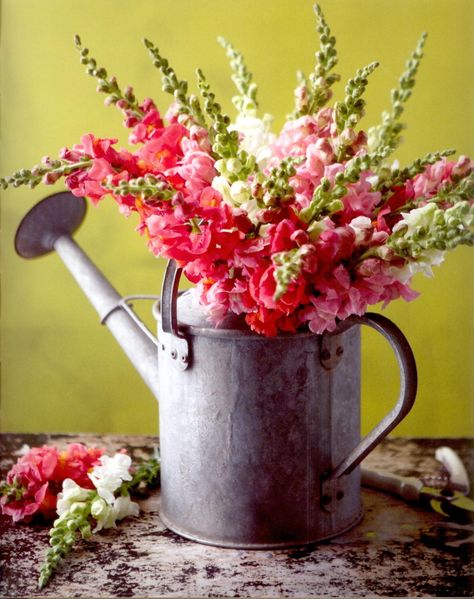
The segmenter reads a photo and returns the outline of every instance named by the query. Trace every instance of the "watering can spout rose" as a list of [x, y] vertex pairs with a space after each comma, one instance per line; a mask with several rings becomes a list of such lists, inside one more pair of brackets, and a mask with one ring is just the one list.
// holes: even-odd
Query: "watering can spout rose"
[[[65, 191], [48, 197], [32, 208], [19, 225], [15, 240], [16, 251], [24, 258], [32, 258], [56, 251], [140, 375], [160, 402], [160, 449], [162, 456], [162, 519], [169, 528], [196, 541], [223, 546], [263, 548], [304, 544], [331, 537], [353, 526], [361, 518], [359, 462], [407, 415], [415, 400], [417, 382], [415, 361], [407, 340], [393, 323], [379, 314], [348, 317], [332, 332], [320, 335], [309, 332], [281, 334], [270, 338], [252, 332], [241, 318], [229, 314], [218, 327], [210, 325], [189, 291], [178, 297], [180, 270], [174, 261], [168, 262], [161, 297], [154, 307], [158, 323], [158, 339], [146, 328], [127, 303], [130, 299], [150, 296], [121, 296], [71, 237], [85, 216], [85, 201]], [[385, 336], [394, 350], [401, 372], [400, 397], [386, 417], [362, 441], [359, 436], [360, 342], [358, 325], [368, 325]]]

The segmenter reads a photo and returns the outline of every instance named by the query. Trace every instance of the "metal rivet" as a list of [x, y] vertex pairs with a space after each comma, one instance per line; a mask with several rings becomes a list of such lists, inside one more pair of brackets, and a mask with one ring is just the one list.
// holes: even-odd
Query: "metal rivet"
[[177, 357], [177, 352], [176, 350], [172, 350], [171, 353], [171, 357], [172, 359], [176, 359]]
[[321, 355], [321, 359], [325, 361], [330, 360], [331, 356], [330, 351], [326, 349], [323, 349]]

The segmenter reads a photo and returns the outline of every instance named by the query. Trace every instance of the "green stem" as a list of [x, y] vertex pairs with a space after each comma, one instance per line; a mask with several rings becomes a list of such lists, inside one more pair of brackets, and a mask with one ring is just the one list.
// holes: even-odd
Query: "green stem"
[[258, 107], [257, 96], [257, 87], [255, 83], [252, 83], [252, 75], [246, 67], [242, 53], [236, 50], [228, 41], [219, 36], [218, 41], [225, 50], [233, 73], [232, 80], [240, 94], [232, 98], [234, 105], [241, 114], [255, 116]]
[[171, 94], [179, 105], [179, 112], [191, 116], [196, 124], [205, 126], [205, 119], [198, 100], [195, 96], [187, 96], [188, 84], [185, 80], [179, 80], [174, 70], [169, 64], [168, 60], [161, 55], [159, 49], [149, 40], [145, 38], [144, 43], [153, 61], [153, 65], [161, 71], [162, 75], [162, 88], [164, 92]]
[[392, 90], [391, 95], [391, 111], [385, 111], [382, 115], [382, 123], [376, 127], [369, 129], [370, 146], [376, 150], [384, 146], [389, 146], [392, 152], [399, 145], [401, 138], [401, 133], [406, 126], [398, 121], [404, 110], [404, 105], [411, 96], [413, 89], [415, 85], [417, 72], [423, 55], [423, 48], [426, 40], [427, 34], [423, 33], [415, 49], [407, 63], [407, 69], [400, 78], [398, 88]]
[[175, 194], [176, 190], [163, 181], [150, 174], [148, 174], [143, 177], [127, 180], [123, 180], [117, 185], [111, 183], [103, 182], [102, 186], [116, 195], [124, 196], [131, 195], [137, 197], [141, 197], [144, 199], [157, 199], [167, 201], [171, 200]]
[[38, 583], [39, 588], [42, 589], [48, 582], [54, 571], [58, 566], [61, 560], [69, 553], [76, 542], [79, 533], [85, 540], [91, 536], [91, 527], [88, 521], [91, 507], [93, 501], [98, 495], [91, 490], [91, 495], [87, 502], [76, 503], [77, 509], [72, 508], [61, 517], [56, 520], [53, 527], [50, 532], [50, 543], [51, 547], [46, 553], [45, 559], [40, 571]]
[[81, 59], [81, 63], [87, 67], [86, 72], [91, 76], [97, 79], [98, 83], [97, 91], [107, 94], [106, 104], [111, 104], [118, 105], [119, 108], [140, 119], [145, 115], [141, 109], [130, 86], [127, 86], [123, 92], [120, 88], [115, 77], [109, 77], [105, 68], [97, 66], [97, 61], [93, 57], [89, 56], [89, 49], [83, 47], [79, 35], [75, 35], [74, 39], [75, 45], [80, 53]]
[[32, 188], [36, 187], [39, 183], [51, 184], [55, 182], [63, 176], [67, 176], [76, 171], [84, 169], [92, 165], [93, 158], [86, 158], [75, 163], [65, 161], [55, 160], [45, 165], [37, 165], [30, 169], [22, 169], [13, 173], [12, 175], [4, 178], [0, 178], [0, 188], [5, 189], [10, 186], [17, 187], [24, 185], [28, 185]]

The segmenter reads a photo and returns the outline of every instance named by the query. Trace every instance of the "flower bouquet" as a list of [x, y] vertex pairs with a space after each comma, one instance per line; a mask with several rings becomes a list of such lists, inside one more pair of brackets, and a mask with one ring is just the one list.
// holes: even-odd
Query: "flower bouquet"
[[39, 588], [44, 587], [60, 562], [71, 550], [79, 538], [87, 539], [100, 530], [115, 527], [117, 521], [129, 516], [139, 516], [139, 505], [131, 500], [131, 494], [159, 483], [159, 461], [156, 457], [134, 465], [124, 449], [111, 456], [105, 454], [105, 448], [89, 448], [79, 443], [70, 443], [63, 452], [53, 445], [29, 448], [25, 446], [20, 457], [7, 474], [6, 479], [0, 485], [0, 503], [1, 513], [11, 517], [14, 522], [28, 522], [40, 518], [47, 522], [55, 520], [50, 531], [50, 548], [47, 552], [39, 576]]
[[196, 72], [199, 97], [188, 92], [188, 83], [180, 79], [156, 46], [150, 40], [144, 40], [155, 67], [162, 71], [163, 89], [174, 97], [164, 119], [152, 99], [137, 100], [131, 87], [121, 88], [115, 78], [108, 75], [76, 37], [75, 42], [88, 73], [98, 80], [98, 91], [106, 94], [106, 102], [122, 110], [133, 151], [116, 148], [116, 139], [83, 135], [80, 144], [61, 150], [58, 160], [48, 157], [31, 169], [23, 169], [0, 181], [2, 187], [56, 183], [61, 178], [74, 195], [88, 197], [94, 204], [111, 195], [125, 215], [138, 214], [138, 229], [155, 255], [176, 261], [193, 284], [200, 303], [212, 322], [219, 323], [229, 311], [243, 316], [251, 330], [267, 336], [310, 329], [314, 334], [334, 330], [338, 321], [365, 313], [369, 306], [401, 297], [408, 301], [417, 296], [409, 285], [415, 272], [431, 273], [431, 266], [440, 264], [445, 252], [461, 244], [473, 245], [474, 191], [473, 161], [465, 157], [449, 160], [453, 149], [429, 154], [402, 168], [389, 157], [401, 141], [403, 109], [413, 89], [426, 38], [423, 34], [391, 96], [391, 106], [382, 116], [382, 123], [366, 132], [358, 127], [365, 110], [364, 92], [377, 61], [359, 69], [346, 85], [344, 99], [328, 107], [333, 85], [338, 81], [336, 43], [319, 6], [315, 7], [320, 44], [313, 72], [306, 76], [299, 72], [293, 110], [279, 134], [272, 133], [270, 115], [259, 116], [257, 88], [241, 54], [227, 40], [219, 40], [229, 58], [237, 94], [232, 100], [238, 112], [234, 121], [224, 114], [201, 69]]

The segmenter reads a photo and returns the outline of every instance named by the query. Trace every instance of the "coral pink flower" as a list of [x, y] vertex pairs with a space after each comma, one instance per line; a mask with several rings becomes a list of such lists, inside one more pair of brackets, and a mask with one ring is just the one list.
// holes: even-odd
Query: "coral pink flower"
[[52, 477], [59, 459], [59, 453], [56, 448], [45, 447], [39, 448], [33, 448], [14, 465], [8, 474], [6, 482], [17, 491], [12, 497], [3, 496], [0, 501], [2, 513], [11, 516], [14, 522], [31, 517], [36, 511], [49, 517], [54, 510], [55, 503], [49, 488], [49, 481]]
[[328, 120], [322, 117], [321, 112], [316, 115], [308, 115], [300, 117], [296, 120], [287, 122], [284, 126], [277, 140], [271, 147], [275, 157], [282, 159], [292, 156], [305, 156], [307, 147], [317, 142], [318, 138], [324, 137], [329, 135]]
[[369, 171], [361, 174], [360, 179], [358, 182], [349, 186], [348, 192], [342, 199], [344, 206], [342, 213], [338, 213], [338, 218], [340, 223], [346, 223], [358, 216], [366, 216], [371, 217], [375, 208], [379, 203], [381, 199], [380, 192], [371, 191], [371, 186], [367, 179], [371, 174]]
[[145, 114], [140, 121], [134, 125], [132, 132], [129, 136], [129, 143], [137, 145], [135, 144], [143, 143], [149, 140], [160, 136], [164, 127], [164, 125], [160, 115], [156, 107], [150, 99], [146, 104], [142, 105], [142, 108], [146, 108]]
[[287, 315], [279, 310], [272, 310], [261, 306], [258, 310], [246, 315], [245, 319], [247, 323], [254, 332], [270, 337], [276, 336], [280, 331], [292, 333], [296, 332], [299, 322], [295, 313]]
[[152, 166], [158, 172], [163, 172], [167, 169], [174, 167], [182, 156], [181, 140], [188, 135], [188, 130], [180, 124], [172, 124], [162, 130], [160, 135], [154, 137], [148, 141], [138, 150], [137, 155], [148, 164]]
[[211, 231], [207, 228], [203, 228], [201, 232], [197, 233], [193, 233], [190, 226], [184, 223], [177, 221], [174, 213], [163, 215], [152, 215], [146, 221], [147, 230], [150, 237], [149, 245], [153, 252], [170, 259], [174, 259], [180, 262], [188, 262], [198, 255], [205, 253], [209, 246], [211, 239]]
[[11, 516], [14, 522], [31, 519], [33, 515], [40, 514], [47, 518], [54, 518], [58, 493], [60, 492], [63, 480], [70, 478], [83, 487], [92, 488], [92, 485], [86, 474], [96, 463], [105, 450], [96, 448], [88, 449], [80, 444], [72, 444], [61, 454], [56, 447], [46, 446], [30, 449], [27, 454], [20, 458], [7, 475], [6, 484], [2, 486], [2, 496], [0, 500], [0, 506], [3, 514]]
[[332, 270], [336, 264], [342, 260], [347, 259], [352, 255], [356, 237], [354, 229], [347, 225], [342, 227], [329, 228], [322, 232], [316, 243], [318, 262], [322, 271]]
[[69, 478], [73, 480], [80, 486], [84, 488], [92, 488], [88, 474], [95, 465], [99, 463], [99, 458], [104, 454], [105, 448], [89, 448], [79, 443], [72, 443], [67, 446], [65, 451], [60, 453], [59, 458], [54, 474], [54, 480], [61, 481]]
[[115, 172], [112, 166], [103, 158], [93, 160], [92, 166], [87, 170], [75, 172], [66, 178], [66, 185], [75, 196], [80, 197], [89, 197], [93, 203], [97, 203], [101, 199], [108, 194], [108, 191], [102, 187], [101, 183], [105, 180], [108, 175], [113, 175]]
[[186, 154], [177, 166], [169, 170], [167, 174], [173, 174], [177, 173], [185, 182], [185, 189], [194, 197], [198, 197], [203, 190], [209, 187], [213, 179], [218, 174], [214, 167], [215, 161], [205, 152], [199, 150], [197, 151], [192, 151]]
[[435, 195], [443, 182], [449, 179], [455, 163], [448, 161], [444, 158], [429, 166], [421, 173], [414, 178], [413, 183], [414, 194], [416, 198], [420, 197], [427, 198], [433, 195]]
[[297, 281], [290, 283], [287, 290], [279, 300], [275, 300], [275, 296], [277, 284], [275, 278], [275, 266], [271, 265], [266, 268], [262, 268], [255, 270], [249, 281], [249, 290], [252, 296], [256, 301], [258, 305], [268, 309], [277, 310], [286, 315], [294, 312], [296, 308], [307, 301], [306, 288], [306, 282], [302, 277]]

